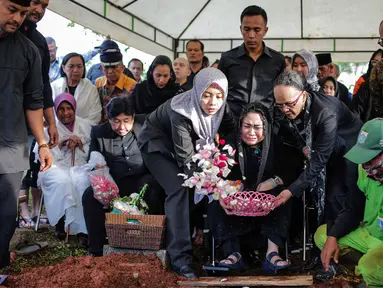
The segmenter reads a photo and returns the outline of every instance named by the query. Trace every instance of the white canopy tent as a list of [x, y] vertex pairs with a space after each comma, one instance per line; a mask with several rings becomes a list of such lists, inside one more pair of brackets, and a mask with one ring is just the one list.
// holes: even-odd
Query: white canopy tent
[[242, 43], [239, 27], [240, 23], [240, 15], [244, 8], [250, 5], [259, 5], [266, 10], [269, 20], [268, 25], [269, 31], [265, 39], [266, 44], [270, 47], [287, 55], [291, 55], [296, 51], [303, 48], [310, 49], [317, 53], [322, 52], [332, 52], [333, 62], [367, 62], [371, 56], [372, 52], [379, 48], [377, 44], [378, 36], [378, 26], [383, 17], [383, 0], [370, 0], [363, 3], [359, 0], [260, 0], [256, 1], [244, 0], [94, 0], [51, 0], [49, 8], [53, 11], [100, 34], [108, 35], [120, 42], [153, 55], [166, 55], [172, 58], [178, 55], [184, 55], [186, 42], [191, 39], [200, 39], [205, 44], [205, 55], [212, 61], [220, 58], [221, 53], [236, 47]]

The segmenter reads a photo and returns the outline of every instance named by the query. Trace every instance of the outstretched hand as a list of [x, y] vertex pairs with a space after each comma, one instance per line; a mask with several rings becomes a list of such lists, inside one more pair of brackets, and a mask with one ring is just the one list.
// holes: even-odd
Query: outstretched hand
[[274, 201], [276, 202], [275, 207], [275, 208], [280, 206], [284, 204], [292, 197], [292, 192], [287, 189], [285, 189], [276, 197]]
[[321, 253], [321, 260], [323, 267], [326, 271], [328, 271], [331, 258], [334, 258], [334, 262], [338, 264], [339, 260], [339, 248], [336, 237], [328, 236], [324, 247]]

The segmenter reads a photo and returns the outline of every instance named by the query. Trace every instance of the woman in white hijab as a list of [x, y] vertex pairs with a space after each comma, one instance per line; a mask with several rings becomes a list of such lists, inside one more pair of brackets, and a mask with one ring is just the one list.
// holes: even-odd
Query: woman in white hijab
[[316, 57], [312, 51], [306, 49], [302, 49], [295, 53], [292, 58], [292, 70], [296, 71], [300, 75], [304, 77], [309, 85], [310, 90], [317, 92], [320, 90], [320, 85], [319, 85], [317, 76], [318, 72], [318, 62]]
[[180, 173], [192, 174], [193, 170], [189, 165], [191, 158], [196, 152], [195, 148], [197, 144], [213, 143], [220, 126], [223, 133], [235, 130], [236, 125], [226, 101], [228, 90], [228, 83], [226, 77], [220, 70], [212, 68], [205, 68], [198, 73], [194, 79], [194, 84], [192, 89], [172, 98], [160, 106], [148, 116], [139, 136], [139, 144], [144, 161], [150, 171], [165, 191], [166, 196], [165, 205], [165, 211], [167, 218], [167, 248], [170, 258], [172, 269], [176, 272], [189, 278], [195, 278], [194, 270], [191, 268], [192, 258], [191, 241], [189, 223], [189, 190], [182, 186], [184, 179], [176, 175]]

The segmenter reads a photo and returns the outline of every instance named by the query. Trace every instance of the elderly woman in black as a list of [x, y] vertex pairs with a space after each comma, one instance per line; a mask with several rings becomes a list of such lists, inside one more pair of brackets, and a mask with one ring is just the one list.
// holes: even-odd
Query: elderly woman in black
[[155, 58], [149, 68], [147, 74], [147, 79], [136, 85], [130, 97], [132, 97], [134, 101], [136, 114], [149, 114], [162, 104], [180, 92], [180, 88], [178, 84], [175, 83], [176, 78], [172, 66], [171, 60], [166, 56], [160, 55]]
[[[343, 103], [334, 97], [329, 97], [320, 93], [305, 91], [305, 79], [293, 71], [282, 73], [276, 80], [274, 89], [275, 105], [282, 113], [284, 117], [278, 120], [280, 134], [290, 134], [294, 140], [293, 146], [303, 155], [307, 158], [305, 168], [298, 178], [290, 184], [288, 188], [282, 191], [277, 198], [277, 206], [286, 203], [292, 196], [300, 197], [305, 189], [310, 188], [318, 210], [318, 224], [327, 224], [327, 235], [329, 235], [321, 256], [323, 264], [324, 259], [330, 259], [336, 251], [336, 240], [354, 230], [359, 224], [363, 200], [357, 190], [357, 165], [350, 162], [343, 157], [348, 150], [355, 144], [362, 123]], [[278, 160], [285, 165], [294, 166], [295, 159], [292, 154], [280, 151], [281, 156]], [[285, 183], [284, 176], [280, 175]], [[331, 257], [323, 257], [327, 254]]]
[[[235, 270], [241, 270], [245, 269], [240, 250], [240, 237], [255, 231], [260, 232], [261, 238], [267, 242], [266, 258], [262, 267], [264, 272], [276, 272], [289, 266], [288, 262], [282, 260], [279, 254], [279, 247], [283, 246], [287, 238], [291, 208], [290, 203], [273, 211], [265, 217], [247, 217], [229, 216], [224, 212], [231, 209], [220, 200], [220, 202], [214, 201], [208, 205], [208, 217], [213, 236], [227, 258], [221, 261], [218, 265]], [[244, 190], [251, 191], [263, 191], [270, 194], [276, 195], [283, 190], [283, 183], [276, 173], [271, 131], [272, 132], [271, 122], [267, 117], [268, 113], [266, 109], [255, 104], [250, 104], [244, 110], [239, 119], [238, 130], [227, 137], [227, 143], [236, 149], [235, 161], [239, 164], [234, 166], [228, 178], [232, 180], [241, 180], [244, 185]]]
[[226, 77], [220, 70], [212, 68], [205, 68], [198, 73], [194, 81], [194, 88], [183, 93], [166, 102], [148, 116], [140, 135], [139, 142], [142, 155], [147, 167], [163, 188], [166, 194], [165, 205], [165, 213], [167, 217], [167, 251], [169, 255], [172, 269], [176, 272], [190, 278], [196, 278], [192, 266], [192, 260], [191, 239], [189, 225], [189, 190], [182, 186], [184, 179], [177, 174], [182, 173], [191, 174], [194, 168], [189, 166], [192, 157], [196, 152], [195, 148], [197, 144], [213, 143], [221, 123], [229, 131], [235, 129], [235, 123], [226, 102], [228, 85]]

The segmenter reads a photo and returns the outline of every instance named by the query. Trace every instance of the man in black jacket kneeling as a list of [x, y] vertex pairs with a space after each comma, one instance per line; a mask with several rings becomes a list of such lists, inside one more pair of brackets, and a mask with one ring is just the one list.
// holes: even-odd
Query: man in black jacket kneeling
[[[163, 201], [164, 194], [161, 187], [147, 169], [142, 159], [140, 151], [137, 145], [137, 139], [145, 119], [145, 115], [135, 115], [134, 111], [134, 107], [131, 102], [127, 97], [115, 97], [106, 105], [106, 111], [109, 121], [105, 123], [93, 127], [91, 133], [91, 142], [89, 152], [95, 151], [99, 152], [103, 155], [110, 170], [111, 175], [115, 181], [119, 189], [121, 197], [129, 195], [134, 192], [138, 193], [146, 183], [149, 187], [145, 194], [144, 199], [147, 203], [149, 207], [149, 214], [163, 214]], [[106, 242], [105, 217], [105, 213], [109, 211], [104, 209], [102, 204], [94, 198], [92, 187], [88, 187], [84, 193], [82, 200], [85, 220], [88, 232], [89, 242], [89, 254], [95, 256], [103, 256], [103, 246]]]

